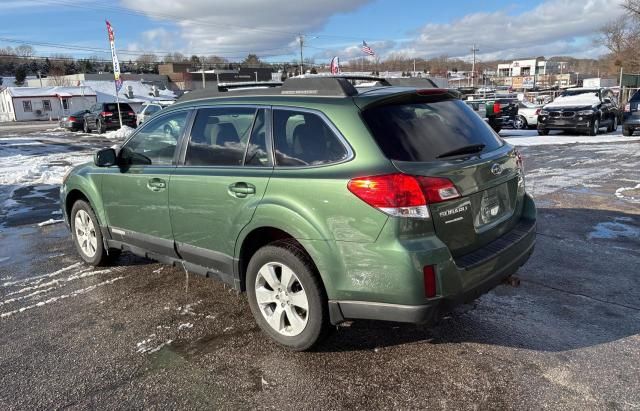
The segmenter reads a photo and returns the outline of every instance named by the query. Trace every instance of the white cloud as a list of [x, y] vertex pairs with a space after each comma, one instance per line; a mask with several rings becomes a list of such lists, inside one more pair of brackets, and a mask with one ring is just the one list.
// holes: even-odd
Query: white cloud
[[590, 41], [604, 23], [623, 14], [619, 0], [549, 0], [531, 10], [515, 15], [509, 15], [507, 11], [469, 14], [456, 21], [444, 24], [427, 24], [420, 30], [416, 39], [405, 44], [401, 51], [409, 55], [430, 57], [442, 55], [453, 57], [461, 57], [468, 56], [473, 42], [479, 47], [481, 57], [506, 58], [543, 55], [571, 55], [592, 57], [604, 51]]
[[[217, 54], [221, 56], [239, 58], [251, 52], [262, 56], [282, 56], [288, 60], [297, 55], [296, 33], [311, 33], [321, 31], [330, 18], [336, 14], [352, 12], [372, 0], [334, 0], [314, 1], [250, 0], [238, 1], [184, 0], [120, 0], [125, 7], [145, 13], [152, 19], [165, 23], [170, 21], [175, 24], [171, 30], [161, 28], [144, 32], [132, 47], [151, 50], [176, 50], [187, 54]], [[592, 40], [601, 26], [612, 19], [622, 15], [621, 0], [547, 0], [534, 8], [513, 15], [511, 7], [507, 6], [501, 11], [469, 14], [447, 23], [428, 23], [407, 33], [408, 38], [369, 42], [370, 46], [383, 58], [392, 53], [413, 57], [431, 57], [445, 55], [452, 57], [469, 57], [472, 43], [480, 47], [480, 59], [515, 58], [529, 56], [568, 55], [586, 57], [597, 57], [605, 52], [603, 48], [594, 44]], [[305, 55], [320, 59], [328, 59], [335, 55], [345, 59], [364, 56], [356, 39], [351, 42], [337, 39], [328, 45], [329, 37], [309, 41]], [[369, 31], [361, 34], [364, 39], [378, 37], [374, 26]]]
[[146, 32], [142, 43], [154, 43], [163, 50], [176, 48], [186, 54], [218, 54], [224, 56], [241, 56], [253, 52], [262, 56], [275, 55], [286, 55], [294, 53], [296, 33], [307, 33], [321, 30], [332, 15], [353, 11], [371, 0], [327, 0], [310, 2], [303, 1], [261, 0], [230, 1], [192, 0], [123, 0], [122, 4], [131, 9], [143, 12], [153, 19], [176, 22], [179, 31], [151, 38], [150, 32]]

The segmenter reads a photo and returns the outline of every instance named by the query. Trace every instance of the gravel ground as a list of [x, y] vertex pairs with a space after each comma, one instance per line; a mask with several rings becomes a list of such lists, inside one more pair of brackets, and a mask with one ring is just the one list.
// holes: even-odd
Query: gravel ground
[[[46, 157], [68, 152], [69, 156], [89, 156], [93, 149], [114, 143], [96, 137], [57, 131], [7, 130], [0, 127], [0, 178], [6, 178], [0, 187], [0, 409], [90, 408], [113, 409], [151, 408], [300, 409], [540, 409], [640, 409], [640, 185], [640, 164], [637, 140], [523, 146], [528, 190], [535, 194], [539, 208], [538, 237], [535, 253], [518, 274], [522, 284], [516, 288], [503, 284], [471, 305], [464, 306], [432, 327], [360, 321], [336, 328], [325, 343], [310, 353], [290, 353], [272, 344], [255, 326], [245, 297], [211, 280], [187, 275], [184, 271], [124, 254], [112, 268], [94, 269], [79, 262], [64, 224], [37, 226], [39, 222], [57, 218], [57, 186], [66, 166]], [[26, 161], [40, 157], [37, 172], [26, 173], [20, 181], [2, 168], [22, 152]], [[515, 143], [536, 133], [504, 130], [501, 134]]]

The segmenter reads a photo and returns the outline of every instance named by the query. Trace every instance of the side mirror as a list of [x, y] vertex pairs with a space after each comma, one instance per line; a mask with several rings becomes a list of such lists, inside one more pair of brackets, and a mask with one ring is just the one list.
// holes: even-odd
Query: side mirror
[[112, 166], [117, 164], [117, 155], [115, 149], [111, 148], [102, 149], [95, 153], [94, 158], [94, 164], [99, 167], [107, 167]]

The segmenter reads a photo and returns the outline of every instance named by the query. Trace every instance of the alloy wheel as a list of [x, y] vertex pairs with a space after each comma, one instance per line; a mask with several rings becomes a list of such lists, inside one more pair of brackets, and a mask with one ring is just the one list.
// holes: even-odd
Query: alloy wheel
[[255, 293], [258, 306], [262, 315], [271, 328], [285, 336], [296, 336], [304, 331], [309, 319], [309, 302], [305, 291], [298, 277], [292, 269], [283, 264], [275, 262], [271, 262], [262, 266], [258, 272], [255, 283]]
[[93, 258], [97, 251], [97, 238], [94, 224], [89, 215], [85, 210], [79, 209], [75, 216], [74, 223], [74, 227], [76, 238], [76, 240], [82, 251], [88, 258]]

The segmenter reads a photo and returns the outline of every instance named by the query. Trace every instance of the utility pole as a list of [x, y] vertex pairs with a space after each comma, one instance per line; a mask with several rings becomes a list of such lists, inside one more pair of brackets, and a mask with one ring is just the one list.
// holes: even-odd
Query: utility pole
[[204, 90], [206, 87], [205, 76], [205, 72], [204, 67], [205, 69], [204, 63], [203, 61], [201, 66], [202, 72], [202, 85]]
[[299, 35], [300, 51], [300, 75], [302, 75], [304, 74], [303, 55], [303, 50], [304, 38], [302, 34]]
[[471, 50], [473, 55], [472, 70], [471, 77], [472, 75], [471, 84], [473, 88], [475, 85], [475, 72], [476, 56], [476, 52], [480, 51], [479, 50], [474, 43], [473, 46]]

